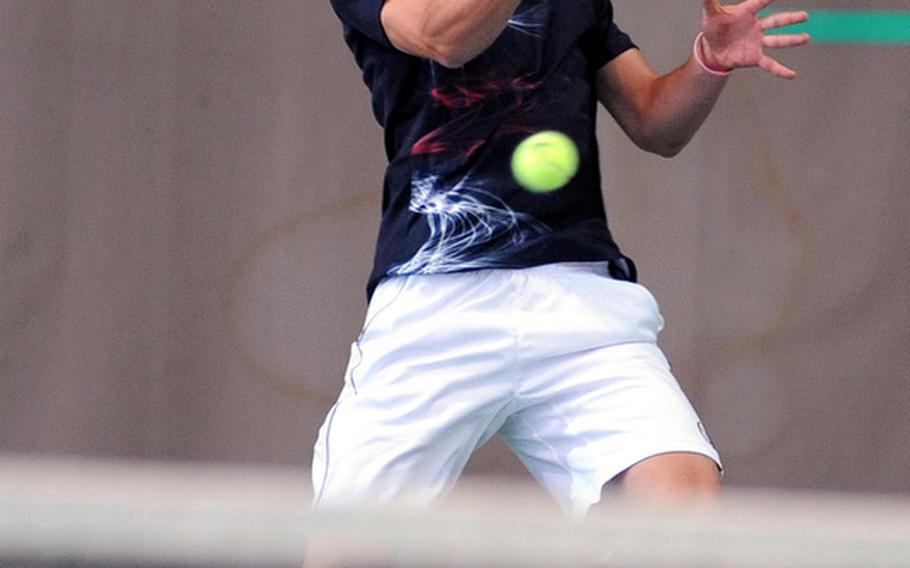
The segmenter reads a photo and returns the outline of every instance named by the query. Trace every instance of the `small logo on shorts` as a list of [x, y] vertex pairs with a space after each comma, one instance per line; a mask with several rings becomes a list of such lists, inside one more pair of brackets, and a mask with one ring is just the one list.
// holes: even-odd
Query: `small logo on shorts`
[[713, 442], [710, 437], [704, 425], [701, 421], [697, 421], [697, 426], [699, 431], [702, 436], [708, 443], [713, 445]]

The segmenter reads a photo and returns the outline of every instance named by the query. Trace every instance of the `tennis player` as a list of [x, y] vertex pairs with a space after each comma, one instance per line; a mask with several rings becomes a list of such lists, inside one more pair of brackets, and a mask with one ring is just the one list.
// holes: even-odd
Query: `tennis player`
[[[706, 119], [733, 69], [755, 67], [787, 80], [796, 74], [768, 55], [767, 49], [802, 45], [810, 39], [804, 34], [766, 35], [766, 31], [807, 20], [806, 12], [759, 15], [774, 0], [748, 0], [731, 6], [704, 0], [702, 25], [689, 60], [672, 72], [658, 76], [627, 34], [616, 25], [610, 0], [332, 0], [348, 43], [369, 87], [376, 118], [384, 129], [388, 159], [375, 264], [368, 286], [369, 308], [362, 332], [354, 344], [341, 393], [320, 430], [312, 466], [317, 504], [323, 507], [341, 507], [403, 499], [429, 503], [451, 488], [473, 451], [495, 434], [501, 434], [532, 474], [567, 510], [582, 514], [600, 500], [605, 486], [623, 487], [630, 495], [660, 498], [707, 498], [719, 490], [721, 461], [656, 342], [663, 322], [653, 295], [636, 281], [636, 269], [611, 236], [604, 211], [595, 127], [597, 102], [603, 105], [631, 139], [644, 150], [668, 157], [678, 154]], [[531, 133], [558, 129], [575, 141], [581, 156], [581, 169], [565, 187], [545, 195], [521, 189], [510, 174], [510, 160], [515, 147]]]

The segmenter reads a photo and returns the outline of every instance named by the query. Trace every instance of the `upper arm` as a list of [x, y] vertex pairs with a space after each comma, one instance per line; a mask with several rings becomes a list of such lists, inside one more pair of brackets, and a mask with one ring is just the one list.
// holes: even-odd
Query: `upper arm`
[[658, 75], [638, 49], [629, 49], [616, 57], [598, 70], [595, 81], [596, 92], [599, 100], [633, 141], [640, 145], [647, 135], [644, 131], [644, 120]]

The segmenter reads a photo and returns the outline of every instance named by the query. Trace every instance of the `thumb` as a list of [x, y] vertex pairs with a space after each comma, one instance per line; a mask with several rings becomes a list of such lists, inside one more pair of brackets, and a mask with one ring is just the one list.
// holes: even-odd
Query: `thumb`
[[723, 13], [724, 11], [722, 6], [719, 2], [719, 0], [704, 0], [704, 9], [706, 14], [716, 14]]

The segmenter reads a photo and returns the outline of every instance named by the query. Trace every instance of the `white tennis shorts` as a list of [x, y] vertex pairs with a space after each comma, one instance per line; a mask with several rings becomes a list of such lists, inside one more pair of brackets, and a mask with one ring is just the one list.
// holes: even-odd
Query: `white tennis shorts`
[[562, 263], [522, 269], [494, 269], [452, 274], [393, 277], [382, 282], [372, 298], [362, 333], [353, 345], [341, 395], [320, 429], [314, 453], [313, 482], [318, 507], [351, 506], [396, 500], [431, 502], [452, 487], [472, 452], [496, 433], [502, 435], [531, 473], [565, 508], [581, 514], [600, 499], [603, 485], [636, 463], [653, 456], [673, 452], [699, 453], [721, 463], [697, 416], [674, 377], [656, 341], [663, 322], [653, 296], [641, 285], [609, 278], [607, 263]]

